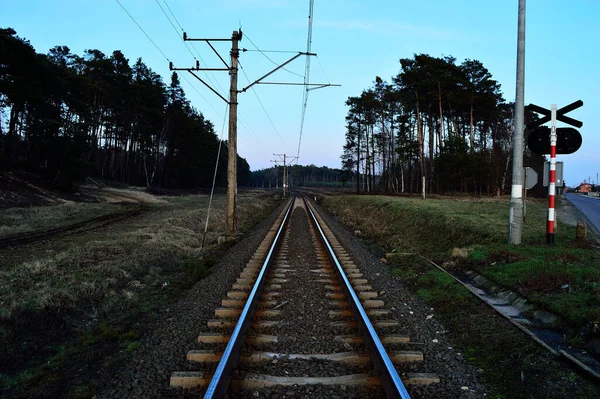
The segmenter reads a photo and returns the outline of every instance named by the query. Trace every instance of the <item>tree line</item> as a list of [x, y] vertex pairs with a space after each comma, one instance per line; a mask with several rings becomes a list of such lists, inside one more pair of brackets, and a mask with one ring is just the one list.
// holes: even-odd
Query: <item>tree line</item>
[[[348, 181], [352, 179], [352, 174], [340, 169], [325, 166], [319, 167], [311, 164], [306, 166], [296, 164], [287, 167], [288, 171], [288, 183], [290, 187], [345, 187]], [[251, 184], [253, 187], [266, 188], [273, 188], [282, 187], [283, 181], [283, 166], [275, 166], [259, 170], [251, 172]]]
[[[510, 190], [512, 175], [511, 167], [514, 104], [506, 102], [502, 95], [500, 85], [480, 61], [467, 59], [458, 65], [452, 56], [435, 57], [425, 54], [416, 54], [411, 58], [400, 59], [401, 71], [388, 82], [377, 76], [370, 88], [363, 90], [360, 95], [349, 97], [347, 101], [346, 138], [342, 156], [342, 170], [352, 174], [352, 182], [358, 191], [399, 193], [421, 192], [424, 181], [427, 192], [449, 193], [500, 194]], [[523, 164], [542, 172], [544, 157], [532, 154], [526, 149]], [[526, 123], [536, 117], [526, 111]]]
[[[58, 188], [70, 188], [72, 183], [88, 176], [101, 177], [129, 184], [170, 188], [193, 188], [211, 185], [219, 143], [213, 124], [191, 105], [184, 92], [177, 74], [173, 72], [168, 85], [138, 57], [133, 66], [119, 49], [108, 55], [97, 49], [86, 50], [82, 56], [72, 53], [67, 46], [56, 46], [46, 54], [37, 53], [30, 42], [18, 36], [14, 29], [0, 29], [0, 169], [24, 169], [39, 173], [46, 177]], [[240, 186], [249, 184], [250, 168], [246, 160], [238, 156], [238, 177]], [[219, 163], [218, 184], [224, 185], [226, 180], [227, 146], [224, 142]]]

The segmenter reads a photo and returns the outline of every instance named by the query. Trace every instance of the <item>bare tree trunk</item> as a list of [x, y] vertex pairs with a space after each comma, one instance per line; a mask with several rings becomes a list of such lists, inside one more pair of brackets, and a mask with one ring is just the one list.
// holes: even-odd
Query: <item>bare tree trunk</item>
[[441, 84], [438, 80], [438, 98], [439, 108], [440, 122], [438, 135], [438, 153], [440, 153], [443, 145], [443, 118], [442, 99]]
[[429, 137], [429, 171], [431, 174], [433, 163], [434, 155], [435, 135], [433, 117], [431, 113], [429, 113], [427, 123], [428, 123]]
[[361, 127], [360, 120], [358, 121], [357, 138], [357, 154], [356, 175], [356, 187], [357, 195], [360, 191], [360, 148], [361, 130], [360, 132]]
[[372, 148], [371, 155], [372, 172], [371, 177], [371, 187], [372, 191], [375, 191], [375, 185], [376, 171], [375, 164], [376, 166], [375, 147], [374, 128], [374, 124], [371, 124], [371, 150]]
[[418, 140], [419, 144], [420, 156], [420, 162], [421, 172], [422, 176], [425, 176], [425, 172], [424, 153], [425, 152], [424, 145], [424, 138], [421, 118], [417, 91], [415, 91], [417, 97], [416, 106], [417, 128]]
[[365, 155], [365, 166], [366, 184], [365, 186], [366, 192], [370, 192], [370, 173], [371, 175], [370, 166], [370, 160], [369, 139], [369, 128], [367, 124], [365, 131], [365, 148], [366, 152]]
[[473, 152], [475, 148], [474, 137], [474, 132], [473, 113], [473, 98], [471, 98], [470, 111], [470, 148], [471, 152]]
[[383, 188], [386, 193], [389, 192], [389, 183], [390, 185], [389, 173], [387, 157], [387, 147], [385, 127], [385, 116], [383, 110], [382, 112], [381, 123], [382, 127], [381, 138], [382, 142], [380, 147], [382, 151], [382, 167], [381, 173], [382, 177], [385, 176], [385, 180], [383, 182]]

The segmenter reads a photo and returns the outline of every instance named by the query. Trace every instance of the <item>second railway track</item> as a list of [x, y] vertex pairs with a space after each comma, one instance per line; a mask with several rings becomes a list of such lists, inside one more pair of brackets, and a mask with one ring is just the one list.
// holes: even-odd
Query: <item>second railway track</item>
[[296, 197], [284, 210], [238, 278], [219, 308], [215, 310], [215, 318], [200, 332], [196, 345], [191, 344], [187, 357], [192, 371], [174, 372], [171, 377], [171, 387], [200, 388], [205, 390], [205, 397], [332, 397], [409, 397], [405, 384], [438, 384], [439, 378], [434, 374], [407, 372], [416, 369], [426, 354], [410, 349], [410, 338], [405, 332], [407, 327], [389, 317], [391, 312], [382, 301], [331, 231], [309, 203]]
[[130, 218], [144, 212], [144, 208], [140, 207], [126, 211], [114, 213], [97, 217], [80, 222], [64, 226], [38, 231], [26, 233], [0, 239], [0, 248], [16, 247], [57, 237], [61, 237], [73, 234], [81, 233], [99, 228], [115, 222]]

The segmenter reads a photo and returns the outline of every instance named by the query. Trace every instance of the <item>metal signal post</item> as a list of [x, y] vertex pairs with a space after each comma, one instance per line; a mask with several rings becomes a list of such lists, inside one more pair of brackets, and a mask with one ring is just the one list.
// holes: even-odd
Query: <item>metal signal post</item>
[[557, 104], [552, 104], [549, 110], [534, 104], [528, 106], [531, 110], [545, 116], [538, 120], [531, 122], [527, 125], [527, 129], [534, 129], [549, 121], [551, 122], [550, 133], [549, 137], [550, 145], [548, 148], [544, 143], [537, 139], [531, 140], [531, 136], [536, 133], [536, 129], [530, 134], [529, 147], [532, 152], [540, 154], [550, 154], [550, 160], [548, 177], [549, 197], [548, 204], [549, 204], [547, 224], [547, 232], [546, 243], [553, 246], [555, 239], [556, 226], [555, 219], [555, 202], [557, 169], [556, 154], [570, 154], [576, 151], [581, 144], [581, 136], [576, 130], [569, 128], [556, 129], [556, 124], [557, 120], [579, 128], [584, 124], [580, 121], [564, 115], [584, 105], [583, 102], [579, 100], [557, 110]]
[[557, 143], [556, 126], [557, 104], [551, 104], [551, 124], [550, 147], [550, 159], [549, 182], [549, 205], [547, 227], [547, 233], [546, 242], [549, 246], [554, 244], [555, 230], [555, 203], [556, 181], [556, 143]]

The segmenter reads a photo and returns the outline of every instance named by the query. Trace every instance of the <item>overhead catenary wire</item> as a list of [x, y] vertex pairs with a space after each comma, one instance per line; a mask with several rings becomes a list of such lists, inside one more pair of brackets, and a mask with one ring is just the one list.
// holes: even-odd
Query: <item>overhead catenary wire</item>
[[[297, 159], [299, 159], [300, 155], [301, 144], [303, 132], [308, 99], [309, 91], [308, 85], [310, 80], [310, 62], [311, 58], [310, 56], [306, 56], [305, 72], [304, 79], [305, 88], [303, 94], [300, 128], [298, 146], [297, 155]], [[310, 53], [312, 45], [312, 32], [313, 20], [314, 4], [314, 0], [309, 0], [308, 32], [307, 41], [307, 48], [306, 53]]]
[[[251, 88], [259, 103], [264, 112], [276, 133], [285, 147], [290, 151], [289, 147], [287, 145], [280, 134], [272, 120], [263, 104], [255, 90], [253, 86]], [[248, 82], [249, 83], [251, 82], [244, 69], [242, 65], [238, 59], [238, 64], [240, 67], [242, 71]]]

